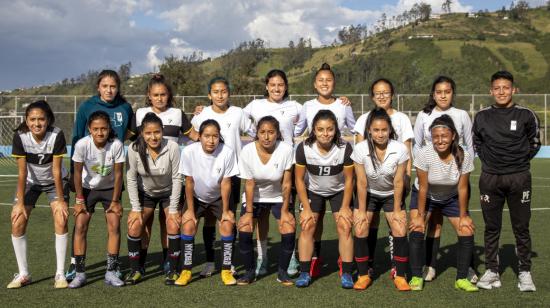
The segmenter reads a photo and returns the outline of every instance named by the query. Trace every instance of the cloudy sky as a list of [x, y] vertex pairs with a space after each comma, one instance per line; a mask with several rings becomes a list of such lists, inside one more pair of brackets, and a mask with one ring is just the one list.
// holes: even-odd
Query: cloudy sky
[[[309, 38], [315, 46], [333, 42], [340, 27], [352, 24], [374, 23], [383, 12], [390, 16], [399, 14], [421, 0], [264, 0], [260, 1], [244, 0], [0, 0], [0, 90], [51, 83], [67, 77], [74, 77], [91, 69], [115, 68], [131, 60], [133, 73], [154, 71], [167, 55], [183, 55], [200, 50], [207, 56], [216, 56], [235, 47], [238, 43], [260, 37], [271, 47], [287, 46], [289, 41], [302, 37]], [[508, 7], [511, 1], [494, 1], [454, 0], [452, 10], [456, 12], [477, 11], [481, 9], [497, 10], [504, 5]], [[423, 0], [431, 5], [435, 12], [441, 11], [442, 0]], [[545, 1], [531, 0], [532, 5]]]

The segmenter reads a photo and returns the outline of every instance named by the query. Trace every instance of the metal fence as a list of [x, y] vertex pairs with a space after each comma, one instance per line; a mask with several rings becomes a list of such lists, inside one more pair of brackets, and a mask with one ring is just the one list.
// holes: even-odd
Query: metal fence
[[[56, 115], [56, 124], [66, 132], [71, 132], [78, 107], [90, 96], [78, 95], [74, 96], [60, 95], [5, 96], [0, 95], [0, 116], [24, 115], [25, 108], [29, 103], [41, 99], [47, 100]], [[541, 139], [544, 145], [549, 145], [547, 140], [548, 120], [548, 99], [550, 94], [516, 94], [513, 102], [529, 107], [539, 116], [541, 128]], [[394, 107], [398, 110], [407, 114], [410, 118], [413, 124], [417, 114], [423, 107], [428, 99], [428, 94], [397, 94], [394, 100]], [[477, 111], [492, 104], [493, 100], [489, 94], [458, 94], [453, 102], [455, 107], [466, 110], [473, 119]], [[174, 102], [176, 106], [183, 109], [190, 116], [197, 105], [209, 105], [208, 96], [174, 96]], [[351, 101], [356, 118], [375, 106], [368, 94], [340, 94], [337, 96], [347, 96]], [[262, 98], [264, 95], [231, 95], [231, 101], [233, 105], [244, 107], [253, 99]], [[127, 95], [126, 98], [135, 109], [145, 106], [145, 95]], [[314, 94], [300, 94], [296, 95], [290, 95], [290, 99], [303, 103], [317, 96]]]

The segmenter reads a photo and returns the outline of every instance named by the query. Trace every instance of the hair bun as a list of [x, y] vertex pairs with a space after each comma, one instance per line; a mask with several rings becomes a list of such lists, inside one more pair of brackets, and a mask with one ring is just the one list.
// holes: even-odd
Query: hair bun
[[329, 64], [325, 62], [325, 63], [322, 64], [319, 70], [331, 70], [331, 68]]
[[163, 75], [159, 73], [155, 73], [155, 75], [154, 73], [151, 79], [152, 79], [152, 80], [164, 82], [165, 79]]

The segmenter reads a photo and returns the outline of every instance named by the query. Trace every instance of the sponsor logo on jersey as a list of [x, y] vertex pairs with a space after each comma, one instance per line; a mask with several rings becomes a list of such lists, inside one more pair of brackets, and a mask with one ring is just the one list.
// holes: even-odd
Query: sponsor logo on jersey
[[523, 191], [522, 196], [522, 198], [520, 202], [523, 204], [525, 203], [529, 203], [531, 201], [530, 198], [530, 191]]
[[510, 130], [512, 131], [516, 131], [517, 129], [517, 122], [516, 120], [512, 120], [510, 126]]
[[490, 203], [490, 200], [489, 195], [484, 194], [486, 195], [482, 195], [481, 194], [480, 199], [481, 202]]

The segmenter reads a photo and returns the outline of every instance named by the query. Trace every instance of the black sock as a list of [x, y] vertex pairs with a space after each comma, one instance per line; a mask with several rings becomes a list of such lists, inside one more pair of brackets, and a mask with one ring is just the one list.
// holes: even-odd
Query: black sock
[[468, 269], [470, 265], [474, 247], [474, 236], [459, 236], [458, 239], [457, 267], [456, 280], [466, 278], [468, 273]]
[[369, 228], [369, 233], [367, 239], [368, 250], [369, 254], [369, 258], [368, 262], [370, 267], [373, 267], [375, 256], [378, 232], [378, 228]]
[[183, 252], [182, 264], [181, 268], [183, 269], [181, 270], [191, 270], [193, 265], [193, 260], [194, 240], [194, 236], [190, 236], [182, 234], [180, 237], [181, 239], [181, 248]]
[[[163, 248], [162, 251], [163, 257], [162, 261], [163, 259], [163, 262], [167, 260], [168, 254], [168, 248]], [[179, 239], [179, 234], [178, 237]]]
[[319, 257], [321, 256], [321, 241], [315, 241], [314, 244], [314, 254], [313, 256], [318, 258]]
[[388, 238], [389, 250], [391, 263], [392, 267], [396, 267], [396, 265], [394, 259], [394, 249], [395, 251], [394, 244], [394, 238], [391, 232], [391, 230], [389, 230]]
[[410, 266], [412, 275], [418, 277], [422, 277], [422, 271], [425, 261], [425, 247], [424, 233], [415, 231], [411, 232], [409, 237], [410, 255]]
[[106, 265], [107, 271], [115, 271], [118, 269], [119, 259], [119, 255], [117, 254], [107, 254], [107, 260], [106, 258], [107, 267]]
[[311, 261], [300, 261], [300, 271], [304, 273], [308, 273], [309, 275], [311, 265]]
[[221, 238], [222, 246], [222, 270], [229, 270], [231, 269], [232, 261], [233, 249], [234, 237], [235, 236], [231, 235], [227, 237], [222, 236]]
[[281, 249], [279, 255], [279, 261], [278, 268], [284, 270], [285, 272], [288, 268], [294, 250], [295, 242], [295, 233], [290, 233], [286, 234], [281, 234]]
[[409, 254], [409, 246], [408, 242], [407, 237], [393, 237], [394, 247], [394, 251], [395, 253], [393, 259], [395, 262], [397, 272], [397, 276], [406, 277], [406, 273], [408, 268]]
[[440, 237], [433, 238], [431, 237], [426, 237], [426, 243], [425, 241], [426, 249], [426, 265], [435, 268], [437, 264], [437, 258], [438, 252], [440, 245]]
[[140, 268], [140, 256], [141, 242], [141, 238], [131, 237], [133, 236], [128, 235], [127, 237], [128, 253], [130, 268], [135, 271], [139, 270]]
[[85, 262], [86, 256], [84, 255], [75, 255], [75, 268], [77, 273], [84, 273], [85, 271]]
[[74, 250], [74, 240], [75, 230], [76, 226], [73, 226], [73, 231], [71, 235], [70, 243], [71, 243], [70, 247], [71, 265], [72, 265], [76, 264]]
[[247, 272], [255, 269], [254, 249], [253, 244], [253, 236], [252, 232], [245, 232], [241, 231], [239, 234], [239, 249], [240, 253], [243, 263], [244, 267]]
[[354, 236], [354, 258], [357, 265], [357, 269], [360, 276], [368, 275], [368, 270], [369, 266], [368, 263], [369, 257], [369, 253], [368, 238], [360, 238]]
[[353, 269], [353, 262], [342, 262], [342, 273], [344, 273], [351, 274]]
[[214, 245], [216, 238], [216, 227], [214, 226], [205, 226], [207, 225], [203, 226], [203, 238], [206, 255], [206, 262], [214, 262], [215, 258], [215, 254]]
[[[169, 265], [171, 273], [172, 272], [176, 271], [181, 252], [180, 237], [180, 235], [176, 234], [169, 234], [168, 237], [168, 249], [166, 249], [167, 253], [167, 257], [164, 258], [165, 261], [168, 256]], [[164, 248], [163, 251], [164, 253]]]
[[142, 249], [144, 248], [140, 249], [140, 257], [139, 261], [140, 267], [141, 269], [145, 269], [145, 265], [148, 252], [148, 249]]

